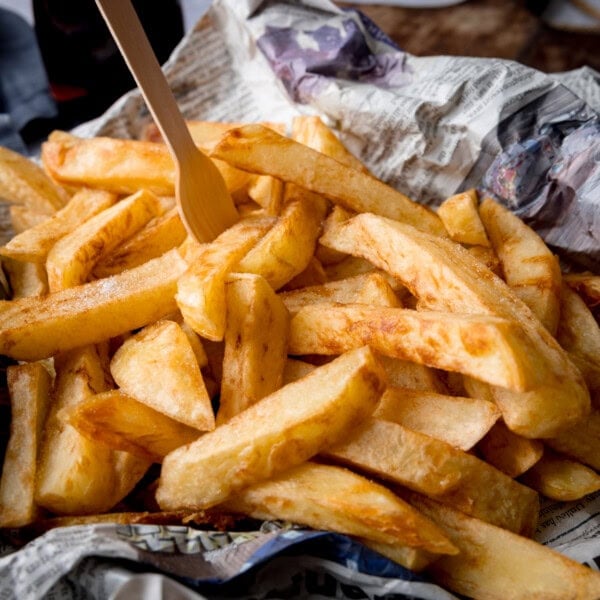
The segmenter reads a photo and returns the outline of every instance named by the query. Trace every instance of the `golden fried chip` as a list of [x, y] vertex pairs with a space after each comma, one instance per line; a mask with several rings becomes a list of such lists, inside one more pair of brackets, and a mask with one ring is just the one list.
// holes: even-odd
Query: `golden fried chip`
[[519, 479], [526, 485], [536, 490], [546, 497], [552, 499], [566, 502], [579, 499], [600, 489], [600, 476], [595, 471], [576, 461], [572, 460], [546, 449], [540, 460]]
[[197, 250], [197, 254], [191, 261], [190, 267], [177, 283], [177, 304], [185, 320], [194, 331], [203, 337], [215, 341], [222, 340], [225, 332], [225, 280], [229, 273], [233, 271], [239, 261], [248, 251], [269, 229], [273, 223], [272, 218], [255, 218], [239, 222], [222, 233], [212, 242]]
[[535, 389], [520, 393], [496, 386], [479, 385], [475, 396], [498, 403], [508, 427], [526, 437], [548, 437], [568, 428], [582, 419], [590, 410], [589, 393], [579, 372], [568, 356], [523, 302], [519, 300], [505, 283], [495, 276], [458, 244], [420, 231], [413, 227], [374, 215], [363, 214], [352, 218], [326, 231], [320, 242], [336, 249], [365, 258], [405, 284], [421, 303], [431, 309], [499, 316], [518, 323], [528, 339], [529, 360], [536, 365], [529, 373], [537, 379]]
[[69, 515], [92, 514], [112, 509], [137, 484], [150, 465], [148, 460], [113, 451], [98, 441], [91, 440], [83, 436], [69, 424], [62, 421], [59, 415], [61, 411], [73, 409], [113, 385], [108, 372], [107, 348], [88, 345], [61, 354], [54, 360], [57, 377], [51, 408], [45, 425], [43, 440], [39, 456], [39, 466], [36, 487], [36, 502], [56, 514]]
[[429, 495], [437, 496], [457, 487], [470, 468], [471, 462], [469, 455], [441, 441], [424, 434], [409, 429], [399, 424], [379, 418], [373, 418], [367, 420], [358, 428], [338, 443], [323, 451], [324, 456], [380, 478]]
[[546, 245], [542, 238], [513, 213], [496, 202], [488, 198], [481, 203], [480, 214], [502, 268], [504, 279], [514, 292], [536, 315], [551, 334], [555, 334], [559, 318], [561, 275], [558, 260]]
[[177, 281], [188, 266], [177, 250], [173, 250], [160, 257], [117, 275], [36, 298], [25, 298], [8, 303], [0, 315], [0, 353], [21, 360], [35, 360], [53, 355], [59, 352], [90, 343], [96, 343], [146, 325], [175, 311], [177, 307], [175, 300]]
[[109, 253], [123, 241], [138, 231], [151, 219], [161, 212], [161, 206], [157, 197], [152, 193], [142, 190], [95, 215], [57, 241], [49, 251], [46, 260], [46, 266], [50, 291], [56, 291], [78, 285], [86, 281], [98, 261]]
[[287, 344], [289, 321], [289, 315], [283, 303], [263, 277], [245, 274], [237, 274], [230, 277], [226, 284], [227, 318], [220, 401], [217, 417], [217, 424], [221, 424], [281, 387], [284, 367], [287, 356]]
[[478, 199], [476, 190], [472, 189], [467, 191], [456, 194], [448, 198], [437, 208], [437, 212], [450, 236], [455, 241], [460, 243], [485, 247], [489, 247], [490, 243], [478, 211]]
[[567, 598], [582, 600], [598, 597], [600, 593], [600, 573], [589, 568], [541, 544], [439, 504], [433, 500], [412, 495], [410, 502], [438, 524], [460, 551], [457, 555], [441, 557], [431, 565], [430, 572], [438, 583], [455, 592], [466, 596], [494, 600], [521, 600], [535, 597], [546, 600], [563, 600]]
[[0, 527], [21, 527], [34, 521], [38, 515], [38, 508], [34, 496], [37, 471], [37, 455], [41, 441], [41, 437], [50, 397], [51, 376], [40, 362], [7, 367], [7, 381], [11, 402], [11, 430], [4, 461], [0, 483]]
[[110, 363], [111, 374], [122, 392], [177, 421], [201, 431], [208, 431], [214, 429], [215, 421], [212, 407], [194, 351], [185, 332], [176, 322], [168, 320], [159, 320], [147, 326], [124, 342], [115, 353]]
[[21, 260], [40, 262], [45, 261], [47, 255], [56, 242], [88, 219], [114, 204], [117, 199], [116, 195], [106, 191], [82, 188], [70, 199], [68, 203], [49, 218], [45, 219], [12, 238], [6, 245], [0, 248], [0, 254]]
[[160, 256], [169, 250], [178, 246], [184, 242], [187, 233], [179, 215], [177, 208], [172, 208], [162, 215], [155, 217], [137, 233], [122, 243], [110, 253], [100, 259], [94, 268], [92, 273], [95, 278], [107, 277], [121, 272], [126, 269], [138, 266], [151, 259]]
[[319, 197], [300, 189], [296, 189], [288, 195], [280, 216], [269, 232], [239, 261], [235, 271], [250, 273], [263, 276], [276, 291], [303, 271], [308, 266], [314, 253], [316, 242], [321, 230], [321, 222], [325, 214], [325, 202]]
[[179, 507], [210, 507], [225, 500], [241, 489], [270, 477], [310, 458], [345, 435], [373, 411], [383, 391], [384, 383], [383, 374], [372, 353], [368, 348], [362, 348], [348, 353], [317, 369], [302, 379], [281, 388], [190, 445], [179, 449], [166, 456], [163, 463], [157, 497], [160, 506], [164, 509]]
[[407, 309], [370, 306], [359, 304], [320, 303], [303, 307], [293, 317], [290, 324], [289, 353], [295, 355], [317, 354], [334, 355], [367, 344], [382, 354], [442, 369], [464, 373], [496, 385], [520, 391], [531, 389], [535, 382], [534, 366], [530, 360], [529, 343], [519, 326], [512, 321], [491, 316], [428, 311], [424, 312]]
[[494, 404], [479, 399], [441, 394], [430, 391], [424, 391], [388, 386], [374, 414], [375, 417], [396, 422], [412, 430], [417, 431], [446, 442], [453, 446], [462, 450], [469, 450], [486, 435], [500, 416], [500, 412]]
[[406, 222], [437, 235], [446, 236], [445, 229], [436, 214], [377, 179], [297, 142], [259, 125], [248, 125], [228, 131], [211, 151], [210, 156], [226, 161], [238, 168], [254, 172], [273, 176], [320, 194], [345, 207], [358, 212], [370, 212]]
[[164, 144], [140, 141], [99, 137], [84, 139], [69, 135], [62, 134], [51, 136], [41, 147], [41, 160], [47, 172], [57, 181], [63, 184], [99, 188], [119, 194], [134, 194], [143, 188], [157, 195], [174, 196], [175, 166], [167, 148]]
[[32, 160], [16, 152], [4, 147], [0, 147], [0, 196], [10, 203], [22, 205], [32, 210], [45, 214], [51, 215], [66, 203], [67, 197], [63, 190], [57, 186], [53, 182], [39, 165]]
[[385, 544], [400, 544], [442, 554], [455, 554], [456, 549], [436, 527], [408, 504], [384, 487], [341, 467], [318, 464], [308, 461], [272, 478], [265, 482], [260, 482], [240, 491], [225, 503], [225, 508], [261, 519], [280, 519], [308, 525], [316, 529], [324, 529], [361, 537]]
[[60, 410], [59, 418], [66, 422], [89, 440], [95, 440], [97, 445], [103, 445], [111, 449], [128, 452], [150, 462], [161, 462], [164, 456], [179, 447], [194, 441], [202, 434], [199, 430], [177, 421], [145, 404], [138, 401], [117, 390], [110, 390], [90, 397], [76, 405]]
[[376, 306], [400, 307], [401, 303], [386, 278], [378, 272], [371, 272], [318, 285], [302, 287], [296, 290], [281, 292], [280, 297], [291, 314], [295, 314], [304, 306], [322, 303], [355, 303]]
[[538, 462], [544, 453], [543, 443], [539, 440], [525, 438], [509, 430], [502, 421], [498, 421], [478, 444], [478, 451], [486, 461], [511, 477], [517, 477], [525, 472]]

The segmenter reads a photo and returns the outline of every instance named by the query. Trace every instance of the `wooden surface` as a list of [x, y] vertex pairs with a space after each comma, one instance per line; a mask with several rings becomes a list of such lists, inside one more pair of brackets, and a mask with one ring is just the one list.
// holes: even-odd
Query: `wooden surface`
[[568, 32], [549, 27], [536, 13], [528, 9], [526, 2], [517, 0], [469, 0], [456, 6], [434, 9], [412, 9], [386, 6], [339, 3], [349, 7], [358, 8], [369, 17], [404, 50], [418, 56], [445, 54], [503, 58], [515, 60], [546, 72], [564, 71], [587, 65], [600, 71], [600, 34]]

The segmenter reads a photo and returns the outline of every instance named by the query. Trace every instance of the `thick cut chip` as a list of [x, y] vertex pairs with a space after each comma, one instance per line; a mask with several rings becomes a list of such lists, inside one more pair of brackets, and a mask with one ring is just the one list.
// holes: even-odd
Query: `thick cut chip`
[[227, 162], [238, 168], [256, 173], [270, 175], [312, 191], [357, 212], [370, 212], [408, 223], [433, 234], [444, 236], [446, 232], [438, 216], [426, 207], [415, 202], [376, 178], [343, 164], [337, 160], [259, 125], [247, 125], [228, 131], [213, 149], [210, 155]]
[[281, 180], [268, 176], [256, 176], [248, 186], [246, 190], [248, 197], [264, 209], [267, 215], [279, 215], [281, 211], [284, 199], [284, 184]]
[[301, 115], [294, 118], [292, 122], [292, 138], [297, 141], [303, 144], [337, 160], [343, 164], [368, 174], [366, 166], [355, 156], [351, 153], [331, 129], [323, 122], [319, 116], [305, 115]]
[[32, 160], [3, 146], [0, 150], [0, 196], [5, 200], [11, 203], [22, 205], [28, 208], [48, 215], [52, 214], [66, 203], [68, 196], [57, 186], [53, 182], [39, 165]]
[[353, 348], [367, 344], [382, 354], [421, 363], [429, 366], [470, 375], [493, 384], [521, 391], [531, 389], [535, 382], [534, 364], [530, 360], [530, 344], [520, 327], [512, 321], [491, 316], [428, 311], [424, 312], [398, 308], [373, 307], [356, 304], [321, 304], [303, 307], [293, 316], [290, 326], [289, 353], [293, 355], [319, 354], [336, 355]]
[[134, 487], [151, 464], [146, 460], [112, 451], [100, 442], [88, 439], [59, 417], [60, 412], [75, 408], [96, 394], [109, 388], [112, 384], [108, 370], [108, 358], [106, 348], [93, 346], [85, 346], [61, 354], [54, 360], [57, 377], [53, 402], [45, 426], [43, 441], [39, 458], [39, 467], [36, 489], [36, 502], [56, 514], [78, 515], [99, 513], [111, 509]]
[[376, 271], [376, 267], [370, 262], [359, 257], [349, 256], [346, 255], [346, 258], [338, 262], [326, 266], [325, 269], [329, 280], [333, 281], [347, 278], [362, 274]]
[[37, 225], [42, 222], [50, 218], [51, 215], [34, 210], [22, 205], [10, 205], [9, 208], [10, 220], [13, 231], [17, 234], [21, 233], [26, 230]]
[[139, 230], [151, 219], [161, 212], [161, 206], [157, 197], [152, 193], [142, 190], [95, 215], [56, 242], [47, 255], [46, 266], [50, 291], [55, 291], [75, 286], [85, 282], [98, 261], [109, 253], [123, 241]]
[[164, 456], [179, 447], [192, 442], [202, 435], [200, 431], [173, 419], [117, 390], [110, 390], [91, 397], [76, 405], [61, 411], [60, 417], [89, 440], [95, 440], [97, 445], [128, 452], [150, 462], [161, 462]]
[[117, 195], [101, 190], [94, 190], [83, 188], [74, 194], [67, 204], [49, 218], [17, 235], [10, 240], [4, 247], [0, 248], [0, 254], [21, 260], [40, 262], [44, 262], [49, 252], [57, 241], [87, 220], [115, 203], [117, 199]]
[[[224, 133], [230, 129], [241, 126], [241, 123], [197, 120], [186, 120], [186, 124], [191, 136], [198, 145], [202, 146], [211, 145], [217, 142]], [[154, 122], [150, 122], [145, 127], [141, 137], [144, 141], [159, 142], [165, 142], [159, 128]]]
[[537, 492], [511, 478], [486, 462], [471, 454], [464, 453], [471, 464], [465, 471], [459, 485], [447, 492], [435, 497], [438, 501], [479, 519], [528, 537], [533, 536], [537, 526], [540, 507], [539, 497]]
[[502, 276], [500, 261], [494, 249], [490, 247], [480, 246], [468, 246], [466, 248], [472, 256], [478, 260], [495, 274], [499, 276]]
[[126, 269], [138, 266], [151, 259], [160, 256], [167, 251], [178, 246], [184, 242], [187, 234], [178, 212], [177, 208], [173, 208], [164, 214], [154, 218], [142, 229], [136, 234], [121, 244], [110, 253], [100, 260], [93, 270], [93, 276], [98, 279], [119, 273]]
[[575, 426], [566, 431], [562, 432], [557, 436], [545, 440], [546, 444], [555, 450], [575, 459], [580, 461], [598, 471], [600, 471], [600, 408], [594, 408], [589, 416]]
[[134, 488], [146, 473], [151, 464], [149, 460], [135, 455], [129, 452], [115, 451], [115, 487], [113, 491], [114, 496], [118, 498], [124, 498], [131, 493]]
[[484, 437], [501, 415], [495, 404], [478, 399], [441, 394], [429, 391], [421, 391], [388, 386], [374, 414], [375, 417], [395, 422], [415, 431], [417, 431], [446, 442], [460, 450], [469, 450]]
[[591, 311], [578, 293], [563, 285], [561, 295], [560, 319], [556, 336], [559, 343], [569, 354], [573, 361], [578, 367], [590, 390], [600, 390], [600, 326]]
[[48, 293], [48, 281], [45, 266], [41, 263], [24, 262], [15, 259], [4, 257], [2, 260], [2, 266], [7, 276], [10, 284], [11, 296], [12, 300], [29, 297], [39, 297]]
[[187, 336], [180, 326], [173, 321], [163, 320], [147, 326], [135, 335], [127, 339], [114, 354], [110, 364], [111, 374], [122, 392], [175, 420], [201, 431], [214, 430], [215, 423], [213, 410], [195, 354]]
[[38, 507], [34, 498], [37, 469], [37, 456], [44, 423], [50, 398], [51, 376], [41, 363], [31, 363], [7, 367], [7, 380], [11, 403], [11, 428], [0, 481], [0, 527], [19, 527], [27, 525], [38, 517]]
[[461, 243], [485, 247], [489, 247], [490, 243], [478, 211], [478, 199], [476, 190], [472, 189], [468, 191], [459, 193], [448, 198], [438, 207], [437, 212], [450, 236], [455, 241]]
[[573, 273], [563, 275], [563, 280], [573, 289], [578, 292], [590, 308], [594, 308], [600, 305], [600, 275], [595, 275], [588, 272], [582, 273]]
[[281, 519], [303, 524], [316, 529], [323, 529], [365, 538], [384, 544], [400, 544], [444, 554], [452, 554], [457, 551], [436, 526], [409, 505], [386, 488], [348, 470], [340, 467], [318, 464], [310, 461], [287, 470], [268, 481], [258, 483], [240, 491], [225, 503], [225, 508], [261, 519]]
[[57, 514], [92, 514], [110, 509], [113, 504], [112, 491], [114, 484], [114, 454], [106, 447], [84, 438], [78, 431], [58, 418], [58, 411], [66, 407], [75, 406], [94, 394], [109, 388], [111, 384], [106, 349], [90, 345], [59, 354], [55, 360], [56, 380], [52, 403], [45, 427], [39, 459], [39, 468], [36, 490], [36, 499], [39, 504]]
[[317, 368], [317, 366], [307, 362], [288, 357], [284, 366], [283, 375], [283, 384], [285, 385], [302, 378]]
[[[323, 265], [331, 266], [341, 262], [349, 256], [346, 253], [340, 252], [322, 245], [319, 241], [315, 250], [315, 256], [320, 260]], [[333, 224], [342, 222], [355, 215], [355, 212], [347, 210], [338, 205], [333, 205], [323, 224], [323, 231]]]
[[208, 365], [208, 357], [203, 344], [200, 338], [182, 318], [180, 320], [174, 319], [179, 323], [191, 346], [198, 364], [201, 369]]
[[600, 597], [600, 573], [580, 564], [550, 548], [442, 505], [433, 500], [414, 496], [409, 499], [413, 505], [438, 524], [460, 551], [456, 556], [441, 556], [431, 565], [430, 572], [439, 584], [461, 595], [490, 600], [522, 600], [528, 598], [537, 598], [547, 600], [587, 600]]
[[[226, 132], [244, 125], [244, 123], [240, 122], [209, 121], [203, 120], [191, 119], [185, 122], [195, 143], [201, 148], [206, 149], [215, 145]], [[152, 122], [146, 125], [141, 138], [147, 141], [158, 142], [163, 142], [164, 140], [157, 125]], [[280, 122], [268, 122], [261, 122], [261, 124], [279, 133], [284, 134], [287, 128], [287, 124]]]
[[430, 564], [436, 560], [439, 555], [419, 548], [413, 548], [395, 543], [389, 544], [374, 541], [358, 536], [356, 539], [366, 546], [410, 570], [417, 573], [426, 569]]
[[321, 230], [321, 222], [325, 215], [326, 206], [322, 198], [299, 189], [294, 189], [293, 195], [289, 194], [280, 216], [269, 232], [242, 258], [237, 266], [235, 271], [251, 273], [263, 276], [274, 289], [279, 289], [306, 268], [313, 256], [316, 243]]
[[363, 214], [352, 218], [326, 231], [321, 242], [338, 250], [361, 256], [401, 281], [423, 304], [432, 309], [499, 316], [519, 323], [528, 339], [527, 345], [530, 363], [535, 365], [530, 374], [538, 379], [535, 388], [521, 393], [495, 386], [481, 385], [480, 398], [492, 400], [497, 403], [509, 428], [526, 437], [534, 438], [552, 436], [580, 421], [590, 410], [589, 393], [579, 372], [566, 353], [524, 303], [518, 299], [506, 284], [483, 266], [458, 244], [419, 231], [413, 227], [374, 215]]
[[281, 292], [280, 296], [289, 312], [293, 315], [304, 306], [322, 303], [355, 303], [376, 306], [400, 307], [401, 303], [388, 281], [381, 273], [372, 272], [345, 279], [325, 283], [320, 285], [304, 287], [286, 292]]
[[281, 388], [190, 445], [176, 450], [165, 457], [156, 497], [162, 509], [181, 507], [207, 508], [223, 501], [243, 488], [268, 478], [308, 459], [345, 436], [373, 411], [384, 389], [384, 376], [371, 351], [366, 347], [348, 353], [317, 369], [302, 379]]
[[[133, 194], [142, 188], [161, 196], [175, 196], [175, 166], [166, 144], [139, 140], [98, 137], [83, 139], [64, 132], [53, 132], [47, 141], [42, 144], [41, 157], [44, 167], [53, 179], [65, 185], [90, 187], [104, 189], [120, 194]], [[228, 190], [232, 192], [249, 182], [249, 175], [240, 171], [221, 161], [214, 161], [223, 176]]]
[[600, 476], [593, 470], [576, 461], [566, 458], [546, 449], [541, 459], [519, 479], [525, 484], [548, 498], [561, 501], [571, 501], [579, 499], [600, 489]]
[[289, 315], [283, 303], [263, 277], [239, 274], [230, 277], [226, 284], [227, 318], [220, 401], [217, 417], [217, 424], [221, 424], [282, 386], [283, 371], [287, 357], [287, 343], [289, 323]]
[[[448, 387], [442, 379], [439, 371], [417, 363], [383, 355], [378, 353], [378, 358], [384, 368], [389, 386], [393, 386], [426, 392], [448, 393]], [[458, 373], [456, 377], [461, 377]]]
[[176, 250], [172, 250], [161, 257], [112, 277], [88, 283], [37, 298], [24, 298], [7, 304], [4, 310], [0, 312], [0, 353], [19, 360], [34, 360], [51, 356], [61, 351], [87, 344], [99, 342], [130, 331], [162, 318], [176, 310], [175, 294], [178, 279], [187, 268], [187, 264]]
[[555, 334], [559, 318], [560, 306], [561, 273], [558, 261], [540, 236], [513, 213], [496, 202], [488, 198], [481, 203], [480, 214], [495, 251], [500, 261], [505, 281], [519, 298], [530, 308], [552, 335]]
[[212, 242], [197, 249], [195, 258], [191, 262], [190, 267], [178, 281], [176, 298], [178, 306], [185, 320], [196, 333], [210, 340], [221, 341], [224, 335], [226, 306], [225, 299], [225, 279], [240, 260], [257, 241], [263, 235], [269, 230], [273, 223], [271, 218], [257, 218], [239, 222], [222, 233]]
[[139, 190], [144, 189], [159, 195], [174, 196], [175, 166], [167, 148], [164, 144], [141, 141], [98, 137], [83, 139], [61, 133], [51, 136], [41, 147], [41, 160], [46, 170], [55, 180], [64, 184], [100, 188], [120, 194], [134, 194]]
[[281, 289], [281, 291], [292, 291], [301, 288], [318, 285], [321, 285], [327, 282], [327, 276], [324, 268], [320, 261], [314, 255], [310, 259], [308, 264], [305, 269], [288, 281]]
[[391, 482], [436, 498], [445, 503], [469, 514], [519, 533], [531, 535], [535, 529], [539, 510], [539, 502], [537, 493], [515, 481], [498, 470], [472, 455], [457, 449], [442, 441], [406, 428], [397, 423], [372, 418], [353, 434], [323, 453], [327, 457]]
[[517, 477], [537, 463], [544, 453], [543, 443], [539, 440], [525, 438], [509, 430], [502, 421], [498, 421], [478, 445], [478, 452], [486, 461], [511, 477]]
[[469, 455], [439, 440], [407, 428], [399, 424], [378, 418], [372, 418], [365, 422], [361, 427], [327, 450], [323, 451], [323, 455], [386, 480], [403, 485], [411, 489], [435, 496], [442, 494], [457, 487], [469, 469], [472, 461]]

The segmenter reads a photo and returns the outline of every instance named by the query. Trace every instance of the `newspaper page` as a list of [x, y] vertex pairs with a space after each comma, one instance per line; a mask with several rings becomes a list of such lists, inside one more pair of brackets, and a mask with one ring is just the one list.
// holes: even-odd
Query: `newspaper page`
[[[423, 203], [435, 205], [458, 190], [474, 187], [504, 203], [533, 225], [561, 255], [597, 272], [600, 256], [600, 225], [597, 208], [600, 201], [600, 76], [589, 68], [551, 76], [510, 61], [453, 57], [414, 57], [401, 50], [361, 13], [341, 9], [326, 0], [216, 0], [207, 15], [176, 49], [164, 70], [186, 118], [250, 122], [264, 120], [288, 122], [297, 114], [319, 114], [376, 175]], [[53, 529], [17, 549], [8, 536], [0, 540], [0, 599], [149, 598], [405, 598], [445, 600], [456, 596], [344, 536], [269, 523], [252, 532], [211, 532], [180, 526], [102, 524]], [[597, 570], [600, 562], [600, 492], [572, 503], [547, 502], [542, 506], [536, 539]], [[119, 100], [105, 115], [76, 129], [77, 134], [139, 138], [150, 119], [140, 95], [135, 90]]]

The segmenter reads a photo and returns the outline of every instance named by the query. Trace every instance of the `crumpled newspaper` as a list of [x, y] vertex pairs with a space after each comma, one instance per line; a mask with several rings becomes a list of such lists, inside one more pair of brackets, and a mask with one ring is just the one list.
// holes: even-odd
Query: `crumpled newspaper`
[[[326, 3], [313, 3], [312, 23], [307, 18], [307, 7], [292, 2], [256, 3], [245, 24], [268, 64], [294, 102], [327, 117], [340, 134], [377, 175], [416, 200], [435, 206], [453, 193], [474, 187], [503, 203], [536, 229], [558, 253], [594, 271], [600, 268], [600, 76], [589, 67], [564, 76], [548, 75], [508, 60], [453, 57], [414, 57], [396, 47], [369, 19], [343, 11], [318, 12]], [[234, 27], [223, 8], [223, 21], [226, 32]], [[236, 56], [242, 62], [255, 60], [240, 50]]]
[[[208, 15], [178, 47], [166, 67], [169, 81], [187, 118], [239, 121], [278, 120], [286, 122], [299, 113], [319, 114], [374, 173], [416, 200], [433, 206], [459, 190], [475, 187], [503, 202], [536, 228], [562, 256], [596, 272], [600, 270], [600, 224], [597, 216], [600, 199], [600, 74], [586, 68], [563, 74], [548, 75], [511, 61], [453, 57], [414, 57], [402, 51], [360, 12], [342, 10], [326, 0], [216, 0]], [[93, 525], [52, 530], [18, 551], [8, 543], [0, 546], [0, 598], [222, 598], [311, 597], [448, 599], [456, 597], [344, 536], [265, 524], [260, 531], [235, 533], [201, 532], [189, 527]], [[552, 503], [544, 506], [536, 538], [577, 559], [597, 567], [600, 497], [598, 493], [571, 504]], [[77, 129], [79, 135], [139, 136], [149, 117], [139, 94], [132, 91], [100, 118]]]
[[132, 526], [92, 525], [55, 529], [36, 539], [22, 550], [0, 558], [0, 598], [90, 598], [134, 600], [182, 598], [304, 598], [311, 597], [334, 598], [421, 598], [425, 600], [449, 600], [455, 597], [422, 577], [390, 561], [343, 535], [302, 529], [278, 522], [267, 522], [256, 532], [221, 533], [200, 531], [180, 526], [136, 525]]

